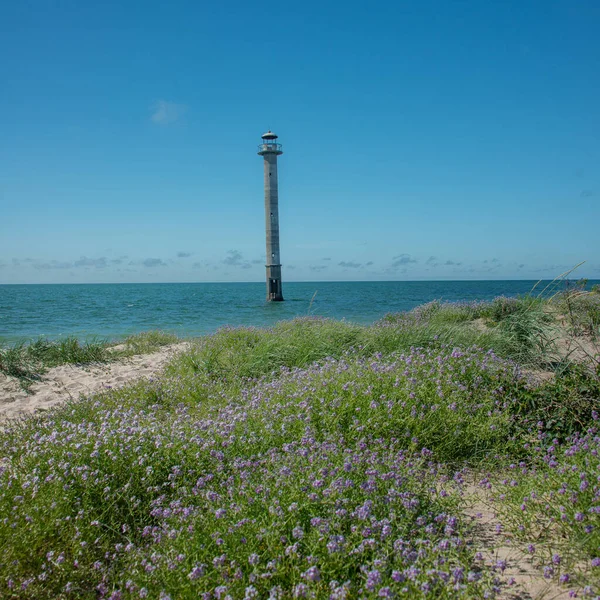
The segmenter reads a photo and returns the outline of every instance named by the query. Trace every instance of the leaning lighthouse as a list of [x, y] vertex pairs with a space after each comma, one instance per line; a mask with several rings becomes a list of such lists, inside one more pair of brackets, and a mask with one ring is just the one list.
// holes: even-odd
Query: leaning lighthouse
[[283, 301], [281, 273], [279, 230], [278, 195], [277, 157], [283, 153], [281, 144], [276, 142], [278, 136], [270, 131], [262, 135], [262, 142], [258, 147], [258, 154], [264, 157], [264, 184], [265, 206], [266, 244], [266, 267], [267, 301]]

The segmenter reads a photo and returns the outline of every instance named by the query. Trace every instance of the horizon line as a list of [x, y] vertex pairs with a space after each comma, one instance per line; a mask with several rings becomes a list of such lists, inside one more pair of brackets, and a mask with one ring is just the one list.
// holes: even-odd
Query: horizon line
[[[600, 278], [590, 277], [579, 277], [575, 278], [565, 277], [556, 277], [554, 278], [519, 278], [497, 279], [479, 279], [475, 278], [471, 279], [405, 279], [399, 280], [395, 279], [389, 280], [303, 280], [287, 281], [286, 284], [290, 284], [309, 283], [313, 284], [334, 283], [417, 283], [440, 282], [511, 282], [520, 281], [524, 282], [561, 281], [571, 281], [576, 282], [581, 280], [596, 281], [600, 282]], [[167, 285], [200, 284], [240, 284], [265, 285], [263, 281], [165, 281], [143, 282], [131, 282], [116, 281], [112, 282], [31, 282], [9, 283], [0, 283], [0, 286], [35, 285]]]

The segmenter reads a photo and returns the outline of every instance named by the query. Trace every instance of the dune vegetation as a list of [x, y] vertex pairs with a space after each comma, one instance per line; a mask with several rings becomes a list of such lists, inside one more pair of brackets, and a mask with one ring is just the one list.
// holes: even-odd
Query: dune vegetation
[[[500, 519], [497, 526], [533, 562], [542, 581], [581, 597], [600, 595], [600, 355], [600, 294], [578, 288], [550, 297], [499, 298], [489, 303], [448, 304], [433, 302], [406, 313], [389, 315], [370, 327], [311, 317], [299, 318], [267, 329], [226, 328], [199, 340], [173, 360], [159, 378], [68, 403], [43, 414], [4, 424], [0, 439], [0, 598], [171, 598], [483, 598], [502, 597], [514, 582], [505, 576], [506, 561], [487, 559], [466, 506], [480, 492]], [[71, 356], [67, 351], [57, 359], [47, 347], [24, 346], [1, 350], [0, 363], [4, 372], [26, 379]], [[145, 335], [111, 352], [105, 343], [89, 347], [72, 362], [107, 360], [174, 341], [161, 335]]]
[[34, 381], [39, 381], [48, 369], [65, 364], [84, 365], [113, 362], [134, 355], [153, 352], [163, 346], [177, 342], [178, 338], [174, 334], [158, 331], [150, 331], [126, 337], [121, 343], [117, 344], [105, 340], [91, 339], [83, 342], [71, 336], [54, 341], [40, 338], [29, 343], [22, 342], [11, 346], [0, 347], [0, 373], [16, 378], [24, 389], [28, 389]]

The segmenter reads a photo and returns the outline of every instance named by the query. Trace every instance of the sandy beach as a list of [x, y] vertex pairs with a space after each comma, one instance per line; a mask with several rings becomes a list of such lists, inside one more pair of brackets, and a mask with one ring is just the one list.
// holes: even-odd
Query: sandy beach
[[31, 386], [29, 393], [22, 389], [17, 379], [0, 373], [0, 421], [48, 409], [66, 400], [86, 396], [112, 388], [121, 387], [136, 380], [156, 376], [175, 355], [189, 347], [188, 341], [162, 347], [158, 352], [125, 358], [116, 362], [81, 366], [67, 364], [49, 369], [40, 379]]

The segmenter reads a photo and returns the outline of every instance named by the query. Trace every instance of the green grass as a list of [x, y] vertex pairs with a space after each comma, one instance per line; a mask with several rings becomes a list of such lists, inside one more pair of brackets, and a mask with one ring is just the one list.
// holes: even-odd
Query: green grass
[[600, 340], [600, 291], [592, 291], [577, 290], [567, 291], [556, 296], [553, 300], [554, 305], [564, 316], [572, 334], [576, 336], [587, 335], [596, 340]]
[[41, 338], [29, 344], [21, 343], [10, 347], [0, 348], [0, 372], [18, 378], [22, 386], [26, 389], [35, 381], [40, 379], [42, 375], [47, 369], [64, 364], [85, 364], [106, 362], [111, 359], [106, 342], [94, 340], [81, 343], [75, 338], [70, 337], [54, 342]]
[[[0, 535], [0, 593], [9, 598], [95, 597], [98, 586], [111, 590], [146, 589], [156, 599], [165, 588], [176, 598], [191, 598], [225, 584], [236, 599], [253, 585], [261, 598], [280, 585], [284, 597], [303, 584], [320, 598], [333, 586], [349, 585], [352, 596], [375, 597], [414, 565], [419, 572], [404, 584], [412, 598], [427, 597], [421, 587], [430, 587], [439, 598], [453, 598], [452, 583], [427, 574], [433, 567], [449, 573], [477, 568], [473, 548], [444, 540], [451, 535], [465, 535], [466, 525], [457, 514], [459, 498], [451, 481], [453, 470], [437, 462], [478, 458], [505, 448], [511, 421], [497, 407], [498, 392], [515, 379], [514, 369], [484, 352], [440, 348], [366, 360], [356, 354], [300, 369], [284, 368], [275, 379], [251, 381], [236, 389], [188, 371], [66, 405], [42, 417], [26, 420], [0, 436], [0, 444], [8, 460], [0, 475]], [[473, 599], [480, 597], [491, 584], [490, 573], [464, 584]], [[220, 332], [219, 336], [232, 336], [232, 345], [239, 342], [239, 331]], [[294, 322], [288, 335], [302, 338], [302, 329]], [[318, 567], [319, 579], [307, 580], [311, 564]], [[368, 573], [379, 572], [372, 590]], [[204, 573], [195, 580], [188, 576], [197, 568]], [[312, 340], [316, 330], [308, 328], [305, 342]], [[330, 322], [323, 343], [331, 338]], [[230, 576], [240, 568], [240, 578]]]
[[[547, 313], [544, 302], [534, 299], [510, 301], [511, 310], [506, 308], [506, 298], [492, 303], [464, 304], [447, 304], [432, 302], [410, 312], [388, 315], [371, 327], [327, 319], [307, 317], [279, 323], [270, 329], [246, 328], [224, 329], [199, 341], [192, 351], [182, 356], [171, 367], [171, 371], [183, 375], [191, 373], [213, 380], [237, 381], [256, 378], [276, 373], [282, 367], [302, 367], [326, 358], [339, 358], [349, 351], [362, 357], [380, 353], [387, 355], [408, 350], [412, 347], [439, 347], [445, 343], [463, 347], [476, 346], [492, 350], [501, 357], [514, 360], [525, 366], [540, 367], [549, 365], [555, 360], [553, 341], [555, 328], [552, 317]], [[472, 322], [477, 319], [488, 320], [481, 328]]]
[[[566, 575], [578, 593], [586, 585], [600, 585], [598, 541], [597, 513], [599, 375], [582, 366], [560, 365], [553, 380], [535, 387], [519, 374], [522, 366], [552, 366], [555, 359], [556, 301], [527, 298], [472, 304], [430, 303], [408, 313], [389, 315], [370, 327], [324, 319], [302, 317], [267, 329], [227, 328], [198, 341], [172, 361], [161, 378], [76, 401], [9, 425], [0, 437], [0, 596], [10, 598], [111, 598], [197, 598], [209, 593], [220, 598], [314, 597], [378, 598], [390, 593], [413, 598], [455, 598], [457, 582], [462, 597], [473, 600], [491, 593], [497, 573], [478, 560], [468, 524], [460, 509], [460, 486], [465, 468], [488, 470], [503, 523], [524, 546], [534, 543], [540, 565], [550, 567], [556, 553], [562, 556], [550, 575], [556, 580]], [[59, 349], [41, 342], [4, 351], [6, 370], [94, 358], [110, 361], [177, 341], [168, 334], [153, 332], [128, 338], [117, 351], [100, 342], [96, 349], [70, 343]]]
[[286, 322], [282, 322], [269, 329], [248, 328], [224, 329], [199, 341], [194, 348], [177, 359], [170, 367], [169, 373], [184, 376], [189, 374], [202, 376], [210, 380], [233, 381], [258, 378], [276, 371], [283, 367], [298, 367], [305, 366], [327, 357], [338, 357], [353, 348], [358, 348], [364, 340], [365, 327], [332, 320], [316, 318], [301, 318]]
[[123, 347], [115, 352], [112, 348], [114, 344], [105, 340], [99, 340], [95, 339], [82, 342], [72, 336], [55, 341], [50, 341], [44, 338], [40, 338], [30, 343], [19, 343], [12, 346], [0, 347], [0, 372], [18, 379], [22, 387], [27, 390], [36, 381], [40, 380], [43, 374], [50, 368], [66, 364], [85, 365], [110, 362], [134, 355], [153, 352], [165, 345], [175, 343], [179, 340], [175, 335], [159, 331], [151, 331], [128, 337], [122, 343]]
[[547, 573], [555, 578], [562, 576], [570, 579], [579, 576], [584, 583], [591, 584], [600, 582], [600, 539], [598, 489], [597, 480], [600, 469], [600, 438], [596, 427], [586, 433], [576, 434], [561, 444], [547, 444], [533, 450], [528, 463], [512, 470], [507, 476], [494, 484], [495, 500], [494, 507], [506, 525], [534, 558], [535, 562], [546, 569]]
[[593, 415], [600, 410], [600, 369], [593, 371], [581, 364], [571, 364], [558, 371], [554, 378], [539, 386], [525, 386], [518, 390], [515, 401], [511, 406], [511, 410], [517, 418], [516, 422], [523, 432], [530, 430], [537, 424], [544, 424], [546, 446], [558, 441], [563, 442], [570, 436], [584, 433], [594, 420]]
[[[183, 358], [177, 368], [205, 374], [209, 378], [257, 378], [283, 367], [304, 366], [327, 357], [339, 357], [351, 349], [365, 357], [376, 352], [389, 353], [407, 350], [414, 346], [453, 344], [465, 347], [474, 345], [493, 350], [500, 356], [534, 367], [546, 366], [556, 360], [553, 351], [554, 323], [546, 302], [536, 298], [526, 297], [514, 299], [499, 298], [490, 303], [452, 303], [431, 302], [410, 312], [387, 315], [372, 328], [331, 320], [308, 317], [280, 323], [269, 329], [242, 328], [232, 331], [226, 329], [200, 341], [197, 348]], [[38, 379], [47, 369], [62, 364], [86, 364], [108, 362], [134, 355], [153, 352], [168, 344], [177, 343], [176, 335], [159, 331], [151, 331], [127, 337], [119, 346], [119, 350], [111, 350], [112, 343], [97, 340], [82, 342], [72, 338], [51, 342], [42, 338], [31, 343], [0, 348], [0, 371], [18, 378], [25, 388]]]
[[127, 356], [152, 353], [158, 350], [162, 347], [166, 345], [174, 344], [181, 341], [175, 334], [156, 330], [141, 333], [127, 337], [122, 343], [124, 347], [119, 353], [120, 356]]

